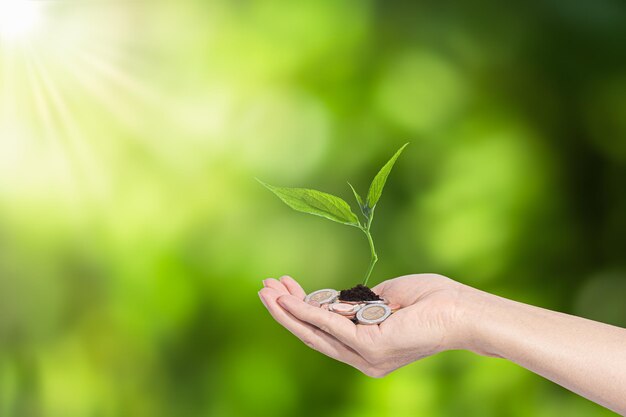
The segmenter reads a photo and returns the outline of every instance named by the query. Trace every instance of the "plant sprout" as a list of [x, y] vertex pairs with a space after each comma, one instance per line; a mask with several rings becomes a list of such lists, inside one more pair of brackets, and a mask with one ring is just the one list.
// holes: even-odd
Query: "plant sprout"
[[408, 143], [401, 147], [381, 169], [374, 178], [371, 184], [365, 202], [350, 183], [348, 183], [354, 195], [364, 219], [362, 223], [354, 213], [347, 202], [336, 196], [316, 190], [300, 188], [276, 187], [258, 180], [263, 185], [275, 194], [285, 203], [294, 210], [323, 217], [333, 221], [358, 228], [366, 235], [371, 253], [371, 260], [362, 284], [366, 286], [378, 258], [371, 233], [371, 227], [376, 206], [380, 198], [387, 179], [397, 159]]

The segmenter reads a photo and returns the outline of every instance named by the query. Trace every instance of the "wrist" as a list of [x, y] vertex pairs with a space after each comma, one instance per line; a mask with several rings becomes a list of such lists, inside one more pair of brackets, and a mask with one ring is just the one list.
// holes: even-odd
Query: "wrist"
[[458, 295], [455, 318], [453, 337], [451, 337], [451, 349], [467, 350], [483, 356], [497, 357], [501, 357], [496, 347], [489, 337], [489, 329], [498, 315], [497, 311], [499, 305], [507, 301], [506, 299], [476, 289], [468, 286], [463, 286]]

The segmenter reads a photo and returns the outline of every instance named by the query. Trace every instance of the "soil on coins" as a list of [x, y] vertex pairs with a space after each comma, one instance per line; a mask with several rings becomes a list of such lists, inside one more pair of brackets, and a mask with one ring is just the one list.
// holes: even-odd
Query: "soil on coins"
[[359, 284], [351, 289], [341, 290], [338, 299], [344, 301], [376, 301], [382, 299], [376, 294], [368, 287], [361, 284]]

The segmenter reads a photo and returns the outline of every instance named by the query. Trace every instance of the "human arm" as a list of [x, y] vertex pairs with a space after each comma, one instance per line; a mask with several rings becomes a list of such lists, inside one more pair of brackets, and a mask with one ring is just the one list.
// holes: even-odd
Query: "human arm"
[[355, 325], [346, 318], [302, 302], [305, 292], [291, 277], [284, 277], [279, 281], [271, 279], [264, 281], [265, 288], [258, 294], [274, 318], [311, 347], [336, 359], [349, 364], [373, 377], [381, 377], [404, 365], [445, 350], [463, 349], [486, 355], [508, 359], [577, 393], [619, 413], [626, 414], [626, 329], [600, 323], [519, 303], [486, 293], [434, 273], [405, 276], [386, 281], [373, 288], [379, 295], [402, 307], [382, 324], [373, 326]]
[[489, 294], [477, 294], [478, 300], [473, 304], [482, 306], [476, 311], [469, 313], [470, 321], [476, 322], [472, 331], [475, 342], [469, 349], [484, 355], [504, 358], [511, 361], [619, 414], [626, 415], [626, 329], [582, 318], [521, 303]]

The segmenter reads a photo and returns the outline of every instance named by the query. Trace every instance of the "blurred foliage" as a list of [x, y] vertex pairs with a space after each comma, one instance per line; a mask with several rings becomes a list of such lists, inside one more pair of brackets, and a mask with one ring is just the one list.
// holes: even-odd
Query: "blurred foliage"
[[311, 351], [270, 319], [255, 295], [263, 278], [291, 274], [309, 290], [325, 287], [345, 288], [359, 281], [370, 253], [358, 232], [287, 210], [252, 178], [258, 177], [277, 185], [313, 187], [351, 199], [346, 179], [362, 191], [388, 156], [408, 139], [412, 144], [391, 176], [373, 231], [381, 258], [371, 282], [416, 272], [439, 272], [468, 284], [518, 300], [625, 326], [626, 254], [626, 4], [618, 0], [497, 2], [251, 1], [36, 1], [37, 24], [17, 35], [0, 27], [0, 366], [0, 416], [342, 416], [608, 416], [612, 413], [512, 364], [463, 352], [448, 352], [407, 367], [378, 381]]

